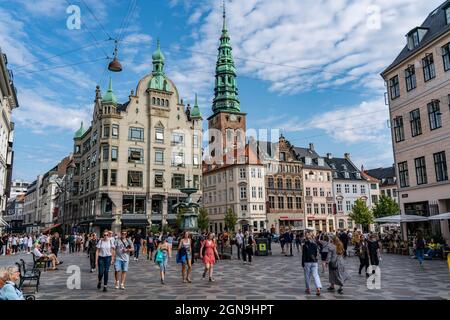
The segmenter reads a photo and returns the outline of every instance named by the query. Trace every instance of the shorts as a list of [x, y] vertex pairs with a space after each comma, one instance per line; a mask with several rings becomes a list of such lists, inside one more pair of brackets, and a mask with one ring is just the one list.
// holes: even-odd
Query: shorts
[[127, 272], [128, 270], [129, 261], [124, 261], [117, 259], [116, 260], [114, 266], [116, 272]]
[[328, 252], [322, 252], [320, 253], [321, 257], [321, 261], [325, 261], [327, 260]]

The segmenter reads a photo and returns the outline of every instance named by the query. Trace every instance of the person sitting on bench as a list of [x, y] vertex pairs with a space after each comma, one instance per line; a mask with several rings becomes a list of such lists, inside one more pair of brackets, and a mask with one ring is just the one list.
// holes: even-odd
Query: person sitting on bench
[[34, 249], [33, 252], [33, 253], [38, 261], [45, 261], [43, 262], [51, 261], [52, 265], [52, 269], [50, 270], [58, 270], [55, 266], [63, 263], [62, 261], [58, 261], [57, 257], [53, 254], [44, 254], [39, 250], [41, 246], [40, 244], [36, 244]]

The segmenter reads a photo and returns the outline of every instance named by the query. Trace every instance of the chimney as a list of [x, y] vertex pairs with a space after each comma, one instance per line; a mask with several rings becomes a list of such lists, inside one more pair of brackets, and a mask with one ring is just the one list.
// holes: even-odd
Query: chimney
[[327, 153], [327, 155], [326, 153], [327, 159], [332, 159], [332, 154], [331, 153]]
[[313, 143], [309, 143], [309, 150], [314, 151], [314, 144]]
[[344, 155], [345, 159], [349, 160], [350, 158], [350, 154], [349, 153], [345, 153]]

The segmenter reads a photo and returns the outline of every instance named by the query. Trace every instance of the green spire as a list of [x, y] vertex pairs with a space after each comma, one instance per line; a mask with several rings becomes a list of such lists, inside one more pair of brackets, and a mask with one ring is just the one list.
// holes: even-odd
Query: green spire
[[80, 138], [82, 137], [85, 132], [84, 128], [83, 127], [83, 122], [82, 120], [80, 128], [76, 131], [74, 137], [75, 139]]
[[160, 48], [160, 42], [158, 37], [157, 42], [157, 48], [154, 52], [152, 56], [153, 70], [153, 75], [164, 75], [164, 70], [163, 72], [165, 58]]
[[110, 77], [108, 88], [107, 92], [105, 94], [102, 99], [102, 102], [105, 103], [110, 103], [117, 104], [117, 99], [114, 94], [113, 92], [112, 83], [112, 77]]
[[232, 53], [232, 48], [230, 42], [230, 38], [227, 31], [226, 22], [225, 0], [223, 3], [223, 24], [222, 33], [220, 39], [220, 44], [218, 50], [218, 57], [216, 65], [216, 80], [215, 84], [213, 106], [212, 108], [214, 113], [221, 111], [230, 112], [240, 112], [240, 105], [236, 80], [236, 70], [234, 64]]
[[192, 108], [191, 115], [190, 113], [191, 118], [201, 118], [201, 115], [200, 110], [198, 104], [197, 98], [197, 94], [195, 94], [195, 101], [193, 109]]

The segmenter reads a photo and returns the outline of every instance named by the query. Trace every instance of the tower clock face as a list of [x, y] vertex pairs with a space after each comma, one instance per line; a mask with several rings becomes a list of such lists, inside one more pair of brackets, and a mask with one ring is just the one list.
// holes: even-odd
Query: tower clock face
[[229, 117], [230, 121], [234, 122], [238, 120], [237, 119], [236, 115], [235, 116], [234, 114], [230, 115], [230, 119]]

